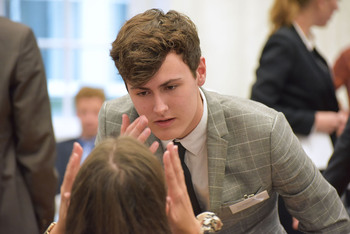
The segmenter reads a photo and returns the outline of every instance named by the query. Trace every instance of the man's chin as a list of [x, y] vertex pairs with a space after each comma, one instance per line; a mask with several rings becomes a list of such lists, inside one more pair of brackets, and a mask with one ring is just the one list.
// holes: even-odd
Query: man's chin
[[152, 131], [152, 132], [158, 139], [166, 141], [167, 140], [172, 140], [176, 138], [177, 138], [177, 134], [176, 133], [171, 131], [172, 130], [164, 130], [162, 131]]

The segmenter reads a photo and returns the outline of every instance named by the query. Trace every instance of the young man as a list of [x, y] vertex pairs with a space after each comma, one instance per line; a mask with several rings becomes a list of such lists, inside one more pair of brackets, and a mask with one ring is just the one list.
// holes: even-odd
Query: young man
[[55, 165], [59, 175], [59, 183], [56, 191], [56, 195], [60, 193], [60, 189], [63, 179], [68, 161], [72, 151], [74, 142], [79, 142], [83, 148], [84, 152], [82, 158], [82, 163], [87, 156], [93, 149], [98, 127], [98, 114], [100, 109], [102, 105], [105, 100], [105, 95], [103, 90], [101, 89], [89, 87], [82, 87], [76, 95], [75, 98], [75, 104], [77, 117], [79, 118], [81, 125], [81, 134], [79, 138], [70, 139], [62, 142], [57, 143], [57, 156]]
[[189, 18], [175, 11], [170, 11], [166, 14], [155, 8], [135, 16], [124, 24], [112, 46], [111, 55], [128, 89], [129, 95], [104, 103], [99, 114], [99, 127], [96, 143], [109, 136], [130, 135], [149, 145], [155, 149], [159, 145], [156, 154], [160, 159], [167, 143], [172, 140], [179, 141], [186, 148], [185, 162], [190, 172], [195, 193], [201, 211], [209, 210], [217, 213], [224, 223], [221, 233], [285, 233], [279, 221], [277, 210], [277, 200], [278, 194], [282, 196], [291, 214], [300, 221], [300, 229], [306, 232], [350, 232], [349, 218], [336, 192], [325, 180], [304, 152], [283, 115], [261, 104], [248, 100], [222, 95], [199, 88], [205, 83], [206, 75], [205, 59], [201, 55], [200, 44], [195, 25]]

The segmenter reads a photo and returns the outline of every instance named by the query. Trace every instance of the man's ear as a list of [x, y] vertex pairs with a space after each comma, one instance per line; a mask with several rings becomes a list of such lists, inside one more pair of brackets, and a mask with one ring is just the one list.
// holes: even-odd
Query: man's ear
[[204, 85], [206, 78], [206, 66], [205, 59], [206, 58], [202, 57], [200, 58], [200, 62], [196, 71], [197, 75], [197, 85], [200, 86]]
[[166, 214], [168, 217], [170, 208], [169, 202], [170, 204], [170, 199], [167, 195], [166, 200]]

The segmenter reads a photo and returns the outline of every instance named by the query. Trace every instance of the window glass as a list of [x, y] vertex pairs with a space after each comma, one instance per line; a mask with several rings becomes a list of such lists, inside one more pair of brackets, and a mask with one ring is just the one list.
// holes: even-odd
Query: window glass
[[41, 52], [44, 63], [45, 66], [47, 79], [49, 80], [48, 82], [55, 79], [58, 80], [64, 77], [64, 49], [62, 48], [50, 48], [48, 49], [41, 49]]
[[[74, 104], [74, 97], [81, 86], [89, 86], [103, 88], [108, 99], [115, 98], [127, 93], [123, 82], [109, 55], [111, 44], [122, 25], [126, 20], [129, 0], [108, 0], [98, 1], [76, 0], [0, 0], [1, 8], [1, 14], [15, 21], [24, 23], [32, 28], [39, 44], [47, 75], [49, 93], [56, 138], [67, 138], [78, 133], [80, 129], [69, 125], [75, 117]], [[70, 132], [72, 128], [75, 132]]]

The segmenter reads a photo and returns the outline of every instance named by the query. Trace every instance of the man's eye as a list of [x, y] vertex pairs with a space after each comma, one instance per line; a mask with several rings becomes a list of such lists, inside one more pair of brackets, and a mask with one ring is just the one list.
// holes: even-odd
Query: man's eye
[[143, 92], [138, 92], [137, 95], [140, 96], [146, 96], [148, 93], [148, 91], [141, 91]]
[[169, 85], [171, 86], [166, 86], [167, 91], [168, 90], [172, 90], [176, 88], [178, 86], [174, 85]]

